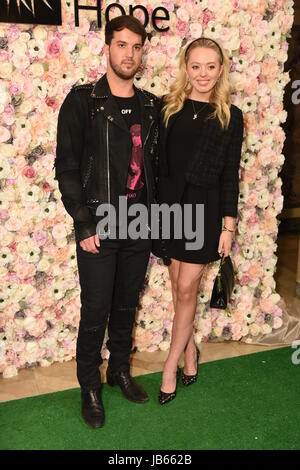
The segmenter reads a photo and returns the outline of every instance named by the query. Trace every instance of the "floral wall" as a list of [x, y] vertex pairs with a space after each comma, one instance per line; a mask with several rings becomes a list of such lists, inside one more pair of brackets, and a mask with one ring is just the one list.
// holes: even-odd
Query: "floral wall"
[[[53, 169], [55, 155], [57, 115], [62, 102], [73, 85], [97, 80], [107, 69], [103, 53], [104, 29], [97, 29], [96, 12], [80, 11], [80, 27], [75, 27], [73, 0], [62, 0], [62, 26], [50, 26], [0, 23], [0, 180], [1, 184], [0, 203], [0, 370], [5, 378], [14, 376], [20, 368], [39, 366], [47, 366], [56, 361], [70, 360], [75, 356], [77, 331], [80, 314], [79, 286], [72, 220], [63, 207]], [[293, 0], [149, 0], [145, 2], [133, 0], [120, 0], [120, 4], [128, 10], [128, 6], [142, 3], [150, 12], [157, 6], [164, 6], [170, 12], [169, 31], [165, 33], [156, 32], [151, 24], [146, 28], [152, 37], [147, 41], [143, 75], [135, 83], [158, 95], [166, 92], [176, 73], [177, 58], [181, 48], [188, 40], [204, 35], [219, 41], [228, 52], [231, 60], [232, 102], [243, 110], [245, 123], [245, 135], [241, 162], [238, 228], [232, 251], [232, 257], [236, 271], [236, 283], [230, 307], [225, 311], [209, 308], [210, 294], [219, 263], [208, 264], [199, 292], [194, 336], [198, 342], [213, 340], [243, 340], [249, 342], [259, 334], [267, 334], [282, 325], [282, 313], [273, 275], [276, 268], [277, 215], [282, 209], [281, 181], [278, 175], [284, 160], [282, 151], [285, 134], [279, 125], [287, 119], [282, 105], [284, 88], [291, 78], [283, 71], [287, 55], [287, 43], [293, 20]], [[135, 347], [140, 351], [152, 351], [169, 348], [173, 309], [167, 269], [153, 257], [150, 261], [144, 290], [137, 315], [134, 336]], [[113, 2], [103, 1], [103, 9]], [[108, 354], [104, 345], [102, 353], [105, 358]]]

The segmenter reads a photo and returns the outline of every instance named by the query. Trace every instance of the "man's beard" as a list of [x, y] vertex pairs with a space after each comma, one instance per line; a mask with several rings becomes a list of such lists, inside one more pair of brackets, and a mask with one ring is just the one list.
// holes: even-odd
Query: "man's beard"
[[124, 72], [119, 65], [115, 64], [112, 60], [111, 55], [109, 55], [109, 62], [110, 66], [116, 75], [120, 78], [124, 80], [130, 80], [134, 77], [138, 70], [139, 66], [135, 67], [136, 68], [132, 70], [134, 71], [129, 71], [128, 73]]

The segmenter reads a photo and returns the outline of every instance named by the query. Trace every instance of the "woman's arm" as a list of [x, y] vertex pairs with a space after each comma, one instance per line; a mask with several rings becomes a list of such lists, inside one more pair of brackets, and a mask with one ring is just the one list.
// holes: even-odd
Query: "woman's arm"
[[[239, 108], [235, 108], [236, 113], [234, 117], [232, 134], [230, 143], [229, 144], [226, 157], [226, 163], [220, 178], [221, 182], [221, 213], [222, 217], [236, 218], [237, 216], [238, 199], [239, 189], [239, 171], [243, 138], [244, 127], [243, 120], [243, 116], [242, 112]], [[232, 223], [229, 219], [228, 223]]]
[[221, 176], [221, 211], [223, 219], [223, 230], [220, 237], [218, 251], [220, 255], [224, 251], [224, 256], [228, 256], [231, 249], [232, 241], [235, 230], [237, 213], [239, 188], [239, 172], [243, 135], [244, 128], [242, 112], [237, 107], [238, 113], [234, 129], [233, 129], [231, 141], [229, 145], [227, 158], [225, 167]]

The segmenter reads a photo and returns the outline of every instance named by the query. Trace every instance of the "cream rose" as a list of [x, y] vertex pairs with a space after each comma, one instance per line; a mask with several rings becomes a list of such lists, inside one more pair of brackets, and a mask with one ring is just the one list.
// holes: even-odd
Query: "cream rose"
[[47, 31], [44, 27], [40, 26], [38, 26], [33, 29], [33, 35], [36, 40], [40, 40], [45, 41], [47, 39], [48, 35]]
[[42, 64], [38, 62], [34, 62], [30, 67], [30, 71], [33, 77], [42, 77], [44, 73], [44, 68]]

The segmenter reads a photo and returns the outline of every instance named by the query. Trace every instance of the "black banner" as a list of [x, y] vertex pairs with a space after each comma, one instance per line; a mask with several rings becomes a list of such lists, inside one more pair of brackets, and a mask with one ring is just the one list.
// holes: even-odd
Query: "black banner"
[[61, 16], [61, 0], [0, 0], [0, 22], [13, 23], [45, 24], [52, 25], [62, 25]]

